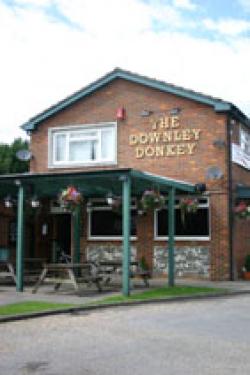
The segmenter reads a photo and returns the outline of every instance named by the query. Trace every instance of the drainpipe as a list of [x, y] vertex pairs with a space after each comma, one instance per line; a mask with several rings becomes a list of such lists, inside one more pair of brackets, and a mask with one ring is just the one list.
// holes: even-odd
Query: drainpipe
[[227, 130], [228, 158], [227, 164], [228, 172], [228, 221], [230, 230], [229, 231], [229, 241], [230, 273], [230, 279], [231, 281], [235, 280], [234, 267], [235, 262], [234, 258], [233, 247], [233, 233], [234, 225], [233, 204], [233, 188], [232, 183], [233, 185], [232, 174], [232, 138], [231, 131], [232, 129], [231, 118], [229, 114], [227, 117]]

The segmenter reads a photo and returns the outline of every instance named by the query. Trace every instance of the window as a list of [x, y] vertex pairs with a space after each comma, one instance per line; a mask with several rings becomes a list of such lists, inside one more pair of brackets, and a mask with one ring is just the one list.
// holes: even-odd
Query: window
[[250, 155], [250, 134], [247, 130], [246, 132], [241, 126], [240, 131], [240, 145], [242, 150], [248, 155]]
[[[102, 205], [98, 207], [92, 207], [88, 214], [88, 238], [96, 240], [111, 239], [119, 240], [122, 239], [122, 215], [113, 211], [112, 211], [111, 207]], [[137, 210], [132, 207], [131, 210], [131, 234], [133, 240], [136, 236], [136, 218]]]
[[59, 167], [81, 165], [106, 164], [104, 163], [112, 164], [116, 162], [116, 123], [106, 123], [101, 125], [81, 126], [75, 126], [64, 128], [49, 129], [49, 136], [50, 142], [49, 157], [50, 165]]
[[[185, 223], [182, 222], [181, 218], [181, 214], [179, 206], [179, 199], [176, 200], [175, 210], [175, 232], [177, 240], [210, 240], [210, 226], [209, 207], [209, 203], [208, 198], [199, 198], [199, 207], [196, 213], [190, 213], [185, 216]], [[155, 239], [166, 240], [168, 235], [168, 219], [167, 208], [155, 211]]]

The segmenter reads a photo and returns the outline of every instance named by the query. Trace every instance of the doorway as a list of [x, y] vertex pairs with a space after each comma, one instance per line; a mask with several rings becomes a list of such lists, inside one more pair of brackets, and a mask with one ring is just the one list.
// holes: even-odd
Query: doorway
[[71, 214], [67, 213], [68, 214], [60, 214], [54, 215], [54, 238], [57, 244], [57, 247], [60, 252], [64, 251], [63, 252], [68, 255], [71, 255]]

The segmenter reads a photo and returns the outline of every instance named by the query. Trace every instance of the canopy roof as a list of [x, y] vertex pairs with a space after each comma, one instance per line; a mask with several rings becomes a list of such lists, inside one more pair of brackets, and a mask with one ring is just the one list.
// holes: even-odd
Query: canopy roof
[[186, 182], [168, 178], [137, 170], [125, 169], [99, 170], [81, 172], [41, 173], [31, 173], [4, 175], [0, 177], [0, 199], [9, 194], [15, 195], [20, 184], [24, 185], [28, 194], [35, 194], [39, 197], [54, 197], [63, 189], [70, 185], [74, 185], [86, 198], [97, 197], [103, 197], [110, 193], [117, 195], [121, 195], [122, 191], [122, 180], [127, 177], [131, 177], [132, 187], [131, 192], [133, 196], [138, 196], [143, 193], [146, 189], [156, 188], [163, 193], [168, 193], [170, 187], [174, 187], [179, 193], [184, 192], [193, 193], [197, 192], [196, 185]]

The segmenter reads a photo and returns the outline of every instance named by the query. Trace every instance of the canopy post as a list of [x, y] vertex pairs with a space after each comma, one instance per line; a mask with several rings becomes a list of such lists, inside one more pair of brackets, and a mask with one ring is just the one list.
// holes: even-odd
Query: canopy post
[[74, 263], [80, 263], [80, 231], [81, 217], [80, 219], [81, 211], [81, 206], [79, 205], [78, 204], [73, 213], [73, 217], [74, 239], [74, 253], [73, 260], [74, 258]]
[[123, 262], [122, 269], [123, 273], [122, 278], [122, 290], [124, 296], [129, 296], [130, 292], [130, 260], [131, 254], [130, 243], [131, 221], [131, 180], [130, 176], [126, 176], [122, 178], [122, 187], [123, 209]]
[[175, 283], [175, 275], [174, 277], [175, 271], [174, 251], [175, 237], [175, 190], [172, 186], [169, 191], [168, 210], [168, 286], [173, 287]]
[[16, 288], [17, 292], [23, 292], [23, 286], [24, 282], [23, 278], [24, 258], [24, 225], [25, 219], [24, 198], [25, 194], [23, 185], [19, 184], [21, 185], [18, 185], [18, 192], [17, 215], [17, 231], [16, 254]]

